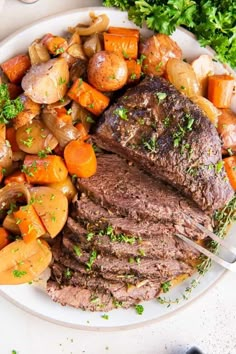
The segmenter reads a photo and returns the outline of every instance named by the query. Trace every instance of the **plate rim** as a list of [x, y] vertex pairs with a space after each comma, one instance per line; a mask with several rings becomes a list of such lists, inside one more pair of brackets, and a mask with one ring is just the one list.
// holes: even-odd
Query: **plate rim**
[[[207, 287], [199, 294], [194, 297], [190, 298], [183, 304], [172, 311], [164, 314], [156, 318], [141, 321], [134, 324], [114, 325], [109, 327], [100, 325], [98, 326], [89, 326], [69, 323], [48, 316], [29, 308], [16, 300], [9, 295], [1, 288], [0, 291], [0, 295], [5, 299], [21, 310], [43, 320], [58, 325], [69, 328], [73, 328], [88, 331], [101, 331], [106, 332], [130, 330], [157, 323], [170, 317], [185, 309], [194, 302], [200, 299], [219, 282], [224, 278], [228, 271], [222, 269], [216, 280], [211, 285]], [[114, 7], [107, 8], [103, 6], [98, 6], [94, 7], [79, 7], [63, 12], [61, 11], [51, 15], [43, 17], [26, 25], [21, 27], [0, 41], [0, 48], [5, 45], [19, 35], [33, 27], [44, 23], [51, 20], [57, 19], [61, 17], [72, 15], [78, 12], [92, 12], [111, 11], [121, 13], [127, 13], [127, 11], [122, 11]], [[196, 36], [193, 33], [182, 27], [178, 26], [177, 28], [179, 31], [184, 33], [196, 40], [197, 40]], [[210, 51], [215, 56], [215, 51], [211, 47], [207, 46], [205, 47], [201, 47]], [[138, 29], [138, 26], [134, 24]]]

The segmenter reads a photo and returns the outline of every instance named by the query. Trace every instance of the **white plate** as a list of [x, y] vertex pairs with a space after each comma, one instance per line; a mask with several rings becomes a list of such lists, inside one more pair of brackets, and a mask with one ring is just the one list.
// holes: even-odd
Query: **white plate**
[[[168, 308], [164, 305], [159, 304], [156, 300], [143, 303], [144, 308], [144, 312], [140, 317], [134, 309], [123, 310], [123, 309], [114, 310], [109, 313], [109, 320], [106, 320], [101, 317], [103, 313], [96, 313], [86, 312], [69, 307], [64, 307], [59, 304], [55, 303], [40, 289], [30, 285], [8, 286], [0, 286], [0, 294], [5, 297], [19, 307], [37, 316], [53, 322], [66, 326], [75, 327], [88, 330], [109, 330], [131, 328], [149, 322], [162, 319], [164, 316], [168, 315], [181, 308], [201, 295], [219, 279], [223, 275], [224, 270], [215, 264], [208, 273], [202, 278], [200, 283], [194, 290], [189, 301], [182, 301], [177, 305], [172, 305]], [[48, 32], [55, 34], [63, 35], [68, 26], [89, 22], [89, 12], [93, 11], [97, 14], [106, 13], [110, 19], [110, 23], [114, 26], [127, 27], [136, 27], [127, 18], [127, 14], [116, 10], [103, 8], [100, 7], [74, 10], [66, 13], [44, 19], [15, 33], [0, 44], [0, 63], [9, 58], [17, 54], [24, 52], [30, 43], [36, 38], [38, 38]], [[201, 48], [191, 33], [182, 29], [178, 29], [172, 36], [181, 47], [185, 58], [191, 60], [204, 53], [213, 53], [210, 49]], [[174, 299], [181, 297], [185, 288], [190, 284], [191, 279], [179, 285], [168, 293], [167, 296]], [[142, 29], [143, 35], [148, 35], [149, 31]]]

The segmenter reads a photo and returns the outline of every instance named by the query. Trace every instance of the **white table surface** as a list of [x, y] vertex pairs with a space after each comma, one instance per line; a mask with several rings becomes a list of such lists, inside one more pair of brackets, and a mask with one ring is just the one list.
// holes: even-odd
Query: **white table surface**
[[[22, 311], [4, 299], [0, 297], [0, 354], [11, 354], [12, 350], [16, 350], [17, 354], [78, 354], [82, 353], [91, 354], [184, 354], [193, 345], [198, 346], [206, 354], [236, 354], [236, 275], [228, 273], [212, 288], [204, 295], [196, 301], [170, 317], [160, 322], [134, 330], [107, 333], [101, 332], [89, 332], [66, 328], [44, 321]], [[19, 28], [45, 16], [74, 8], [101, 5], [101, 0], [40, 0], [36, 3], [31, 5], [24, 4], [16, 0], [6, 0], [5, 6], [1, 14], [0, 25], [0, 41]]]

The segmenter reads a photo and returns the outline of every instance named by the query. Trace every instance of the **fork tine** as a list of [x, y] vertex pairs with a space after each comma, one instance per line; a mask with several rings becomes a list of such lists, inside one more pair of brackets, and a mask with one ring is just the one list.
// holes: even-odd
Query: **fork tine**
[[194, 248], [198, 250], [198, 251], [214, 261], [223, 267], [231, 271], [236, 271], [236, 263], [234, 262], [231, 263], [226, 261], [222, 259], [218, 256], [212, 253], [208, 250], [191, 240], [185, 236], [181, 234], [176, 234], [174, 235], [178, 237]]
[[228, 244], [229, 243], [220, 238], [212, 232], [200, 224], [190, 217], [191, 216], [186, 215], [186, 218], [190, 221], [200, 230], [205, 234], [218, 243], [222, 246], [229, 250], [231, 252], [235, 255], [236, 255], [236, 247], [233, 246]]

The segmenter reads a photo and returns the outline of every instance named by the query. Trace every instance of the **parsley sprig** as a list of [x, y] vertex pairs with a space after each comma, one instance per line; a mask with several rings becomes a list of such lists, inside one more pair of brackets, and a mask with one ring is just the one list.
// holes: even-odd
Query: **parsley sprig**
[[6, 84], [0, 84], [0, 124], [8, 124], [10, 120], [16, 117], [24, 108], [24, 106], [20, 98], [17, 98], [13, 100], [10, 99], [8, 88]]

